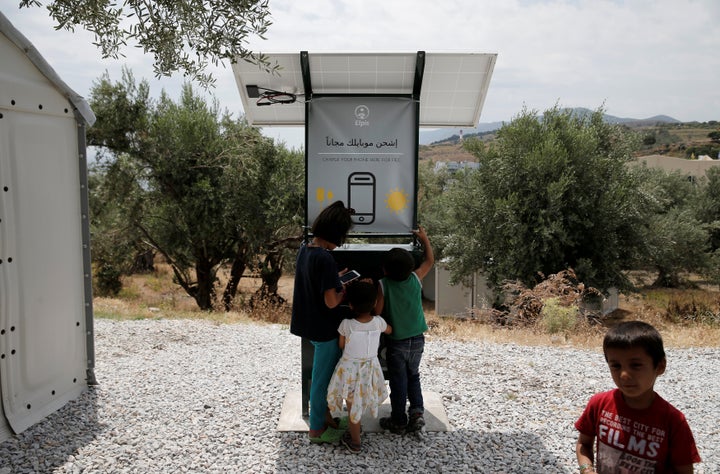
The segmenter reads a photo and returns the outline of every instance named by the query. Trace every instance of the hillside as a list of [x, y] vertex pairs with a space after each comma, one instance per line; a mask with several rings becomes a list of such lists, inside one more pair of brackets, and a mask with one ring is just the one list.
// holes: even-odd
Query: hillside
[[720, 157], [720, 142], [714, 141], [708, 136], [711, 132], [720, 130], [720, 124], [715, 121], [706, 123], [690, 122], [686, 123], [645, 125], [635, 124], [629, 128], [641, 134], [642, 147], [635, 155], [640, 156], [656, 154], [684, 158], [696, 158], [702, 155], [707, 155], [716, 160]]
[[[704, 122], [681, 122], [671, 117], [660, 115], [643, 119], [621, 118], [605, 114], [606, 122], [620, 124], [638, 134], [641, 145], [635, 156], [663, 155], [681, 158], [689, 158], [707, 155], [716, 160], [720, 155], [720, 142], [711, 140], [708, 135], [714, 131], [720, 131], [720, 123], [716, 121]], [[492, 141], [495, 137], [495, 132], [503, 126], [502, 122], [480, 124], [474, 129], [440, 129], [429, 132], [420, 132], [420, 145], [419, 156], [421, 160], [426, 159], [434, 161], [474, 161], [474, 157], [462, 148], [460, 138], [461, 133], [464, 140], [475, 138], [485, 141]], [[574, 109], [573, 113], [581, 115], [592, 112], [587, 109]]]
[[[453, 136], [457, 138], [462, 134], [465, 138], [477, 135], [481, 135], [487, 132], [492, 132], [500, 129], [505, 121], [482, 123], [473, 128], [454, 128], [454, 127], [431, 130], [420, 130], [420, 144], [425, 145], [431, 144], [448, 140]], [[658, 124], [680, 124], [681, 122], [671, 117], [664, 115], [657, 115], [652, 117], [641, 119], [619, 117], [607, 114], [604, 114], [604, 120], [609, 123], [613, 123], [622, 124], [630, 126], [654, 126]], [[577, 107], [572, 109], [573, 114], [579, 116], [585, 116], [590, 114], [594, 111], [586, 108]]]
[[464, 149], [460, 143], [445, 142], [433, 145], [421, 145], [419, 151], [419, 160], [429, 160], [433, 162], [443, 161], [466, 162], [470, 162], [475, 161], [475, 157]]

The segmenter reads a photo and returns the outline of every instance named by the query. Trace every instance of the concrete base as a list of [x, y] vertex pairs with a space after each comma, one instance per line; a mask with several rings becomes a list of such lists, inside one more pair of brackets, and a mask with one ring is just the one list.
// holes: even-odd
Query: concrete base
[[[278, 424], [277, 431], [290, 431], [305, 432], [309, 430], [309, 420], [302, 417], [302, 402], [301, 391], [291, 391], [286, 394]], [[441, 432], [452, 431], [443, 406], [441, 396], [435, 392], [423, 392], [425, 411], [424, 418], [426, 423], [425, 430], [429, 432]], [[362, 428], [364, 432], [382, 432], [378, 419], [382, 417], [390, 416], [391, 410], [389, 398], [380, 406], [378, 418], [374, 418], [368, 413], [362, 417]]]

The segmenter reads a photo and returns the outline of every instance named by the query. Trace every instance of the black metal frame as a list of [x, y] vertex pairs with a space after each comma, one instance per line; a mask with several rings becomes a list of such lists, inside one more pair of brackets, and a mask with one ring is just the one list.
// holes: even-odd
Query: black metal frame
[[[417, 51], [413, 90], [412, 94], [374, 94], [364, 93], [354, 94], [350, 93], [344, 94], [337, 93], [327, 94], [315, 94], [312, 89], [312, 84], [310, 74], [309, 55], [308, 51], [300, 51], [300, 60], [304, 91], [305, 103], [305, 169], [304, 184], [307, 191], [308, 181], [307, 171], [309, 158], [307, 144], [309, 136], [307, 123], [309, 118], [308, 105], [313, 98], [330, 97], [373, 97], [402, 98], [414, 100], [416, 109], [415, 114], [416, 121], [415, 128], [415, 174], [414, 178], [415, 188], [413, 192], [413, 227], [417, 227], [417, 198], [419, 189], [418, 184], [418, 166], [420, 115], [420, 97], [425, 64], [425, 51]], [[347, 236], [371, 239], [409, 237], [413, 234], [379, 233], [352, 233]], [[305, 192], [305, 216], [304, 238], [306, 242], [311, 235], [308, 211], [307, 192]]]
[[[417, 225], [418, 170], [419, 135], [420, 113], [420, 97], [425, 64], [425, 51], [417, 51], [413, 89], [412, 94], [314, 94], [312, 87], [310, 72], [309, 55], [307, 51], [300, 51], [300, 62], [304, 88], [305, 106], [305, 190], [308, 186], [308, 149], [307, 145], [309, 136], [308, 127], [308, 121], [309, 115], [308, 106], [315, 97], [375, 97], [404, 98], [413, 100], [416, 108], [415, 113], [416, 122], [415, 131], [415, 188], [413, 192], [413, 200], [415, 204], [413, 208], [413, 228]], [[309, 414], [309, 396], [313, 366], [314, 348], [310, 341], [303, 338], [301, 344], [301, 375], [302, 397], [302, 416], [307, 418]], [[349, 234], [349, 236], [369, 239], [409, 237], [413, 234], [374, 233], [376, 234]], [[307, 191], [305, 197], [305, 219], [304, 238], [306, 242], [311, 235], [309, 229]], [[417, 243], [413, 237], [413, 244]]]

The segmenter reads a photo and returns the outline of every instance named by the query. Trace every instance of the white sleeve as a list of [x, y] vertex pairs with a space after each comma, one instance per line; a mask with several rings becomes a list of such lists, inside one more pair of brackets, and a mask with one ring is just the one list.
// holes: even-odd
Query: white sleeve
[[387, 328], [387, 322], [380, 316], [375, 316], [377, 324], [380, 327], [378, 328], [380, 332], [384, 332]]
[[347, 319], [343, 319], [341, 323], [338, 328], [338, 333], [341, 335], [346, 337], [350, 335], [351, 331], [350, 322], [351, 320]]

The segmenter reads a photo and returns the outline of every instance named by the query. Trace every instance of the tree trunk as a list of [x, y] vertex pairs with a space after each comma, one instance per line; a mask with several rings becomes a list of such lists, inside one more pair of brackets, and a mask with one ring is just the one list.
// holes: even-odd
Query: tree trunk
[[252, 297], [250, 301], [251, 309], [256, 304], [262, 301], [268, 303], [279, 306], [285, 303], [285, 299], [277, 294], [279, 280], [282, 276], [283, 254], [284, 249], [297, 247], [303, 239], [303, 234], [282, 239], [271, 243], [267, 246], [268, 250], [264, 259], [260, 273], [262, 280], [261, 286]]
[[233, 301], [237, 293], [237, 288], [247, 266], [247, 245], [242, 245], [237, 254], [232, 264], [229, 281], [227, 283], [222, 298], [223, 304], [226, 312], [231, 310]]
[[251, 299], [251, 307], [260, 302], [269, 303], [273, 305], [280, 305], [285, 302], [284, 298], [277, 294], [279, 280], [282, 275], [282, 249], [275, 248], [266, 255], [260, 272], [262, 282], [261, 286], [256, 292]]
[[211, 311], [213, 308], [213, 303], [215, 296], [214, 284], [215, 280], [215, 273], [213, 270], [213, 266], [208, 260], [198, 260], [195, 265], [197, 281], [194, 297], [200, 309]]
[[676, 288], [680, 286], [681, 280], [677, 273], [660, 267], [658, 275], [656, 279], [652, 285], [656, 287], [669, 288]]
[[269, 266], [262, 269], [261, 273], [262, 283], [260, 291], [263, 296], [267, 298], [281, 298], [277, 295], [278, 287], [278, 282], [282, 275], [281, 263], [276, 262], [272, 262]]
[[155, 253], [153, 249], [147, 249], [139, 252], [135, 256], [130, 271], [132, 274], [139, 273], [149, 273], [155, 271], [154, 265], [154, 261]]

